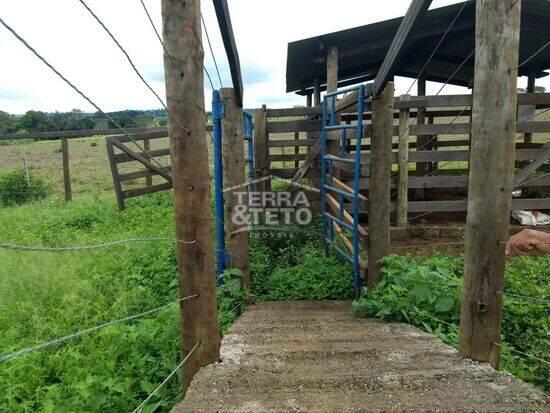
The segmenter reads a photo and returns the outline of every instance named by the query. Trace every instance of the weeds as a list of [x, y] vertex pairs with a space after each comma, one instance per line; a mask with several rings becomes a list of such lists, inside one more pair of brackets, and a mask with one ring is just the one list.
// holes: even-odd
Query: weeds
[[4, 206], [20, 205], [26, 203], [43, 199], [47, 196], [49, 189], [45, 181], [29, 170], [29, 178], [28, 183], [24, 170], [17, 168], [0, 176], [0, 204]]

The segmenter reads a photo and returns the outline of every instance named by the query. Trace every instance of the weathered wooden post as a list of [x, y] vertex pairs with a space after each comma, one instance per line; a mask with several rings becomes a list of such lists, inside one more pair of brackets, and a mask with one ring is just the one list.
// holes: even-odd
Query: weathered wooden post
[[521, 2], [516, 0], [485, 0], [476, 2], [476, 41], [475, 84], [473, 101], [472, 143], [467, 224], [466, 223], [463, 293], [461, 312], [459, 352], [461, 356], [491, 363], [493, 367], [498, 367], [502, 303], [502, 295], [497, 292], [503, 291], [505, 258], [503, 242], [507, 240], [514, 178], [515, 148], [515, 129], [517, 102], [517, 75]]
[[68, 140], [65, 136], [61, 138], [62, 155], [63, 173], [64, 189], [65, 199], [67, 202], [72, 201], [72, 193], [70, 172], [69, 157], [69, 151]]
[[234, 89], [230, 88], [224, 88], [219, 91], [224, 104], [224, 116], [222, 124], [223, 131], [222, 138], [223, 169], [224, 175], [223, 179], [225, 188], [237, 188], [225, 193], [226, 217], [226, 247], [229, 257], [229, 267], [242, 270], [243, 276], [241, 280], [244, 289], [249, 292], [250, 288], [249, 249], [249, 232], [245, 225], [234, 220], [234, 216], [239, 216], [238, 211], [239, 206], [248, 206], [248, 200], [246, 183], [245, 158], [243, 140], [243, 109], [238, 106]]
[[[426, 81], [425, 74], [423, 73], [419, 75], [417, 83], [417, 96], [426, 96]], [[417, 125], [424, 125], [426, 122], [426, 108], [418, 107], [416, 116], [418, 117], [416, 121]], [[427, 149], [423, 146], [425, 146], [427, 140], [427, 136], [423, 135], [417, 135], [416, 139], [417, 151]], [[417, 174], [422, 175], [427, 172], [427, 164], [423, 162], [416, 162], [416, 170]], [[424, 188], [418, 188], [414, 190], [415, 198], [424, 199]]]
[[[400, 109], [399, 116], [399, 132], [398, 155], [398, 172], [399, 170], [397, 189], [397, 207], [396, 214], [398, 227], [407, 227], [408, 199], [408, 172], [409, 150], [409, 135], [410, 113], [410, 109], [404, 108], [406, 109]], [[403, 102], [410, 101], [410, 95], [402, 95], [399, 100]]]
[[320, 106], [321, 104], [321, 92], [320, 83], [319, 79], [315, 79], [314, 82], [314, 93], [313, 91], [314, 99], [314, 106]]
[[176, 239], [188, 241], [194, 240], [194, 244], [177, 243], [177, 254], [179, 281], [179, 293], [181, 298], [197, 294], [199, 297], [180, 302], [181, 336], [180, 345], [182, 358], [187, 356], [196, 344], [201, 342], [182, 368], [183, 385], [186, 390], [199, 368], [219, 360], [220, 350], [220, 335], [217, 318], [216, 280], [214, 268], [214, 253], [212, 227], [211, 197], [206, 134], [204, 116], [203, 64], [204, 53], [202, 46], [200, 16], [200, 0], [162, 0], [163, 36], [166, 49], [175, 60], [181, 63], [181, 72], [165, 53], [164, 61], [167, 105], [174, 118], [168, 116], [168, 129], [170, 138], [173, 178], [176, 233]]
[[[334, 46], [329, 46], [327, 53], [327, 93], [335, 92], [338, 87], [339, 56], [338, 47]], [[339, 140], [329, 140], [327, 143], [327, 154], [337, 156], [339, 156], [340, 151], [339, 146]], [[335, 178], [340, 178], [341, 174], [340, 169], [335, 169], [333, 173]], [[340, 132], [329, 134], [334, 138], [340, 138]], [[336, 125], [340, 123], [340, 116], [336, 115], [336, 119], [333, 120]], [[337, 100], [336, 96], [330, 99]], [[331, 103], [329, 100], [329, 112]]]
[[[536, 80], [536, 76], [534, 75], [528, 75], [527, 93], [534, 93], [535, 91]], [[525, 133], [524, 136], [524, 142], [527, 143], [531, 143], [532, 141], [533, 134], [531, 133]]]
[[256, 179], [266, 178], [263, 181], [256, 184], [256, 192], [264, 192], [268, 191], [270, 187], [270, 183], [268, 178], [270, 173], [269, 168], [269, 152], [267, 128], [267, 110], [264, 104], [261, 109], [256, 109], [254, 113], [254, 163]]
[[390, 219], [391, 163], [393, 128], [394, 98], [394, 82], [389, 82], [380, 97], [373, 99], [372, 108], [371, 168], [369, 198], [369, 212], [368, 216], [369, 224], [368, 278], [367, 285], [371, 289], [380, 279], [380, 260], [387, 254], [390, 243]]
[[26, 158], [22, 158], [22, 168], [26, 183], [27, 188], [31, 187], [30, 186], [30, 178], [28, 166], [26, 160]]
[[[143, 143], [144, 150], [147, 152], [150, 152], [151, 148], [149, 139], [145, 139]], [[148, 187], [152, 186], [152, 175], [148, 174], [145, 179], [146, 186]], [[150, 160], [151, 158], [148, 156], [146, 156], [146, 159]], [[146, 167], [146, 171], [149, 171], [148, 167], [147, 169]]]

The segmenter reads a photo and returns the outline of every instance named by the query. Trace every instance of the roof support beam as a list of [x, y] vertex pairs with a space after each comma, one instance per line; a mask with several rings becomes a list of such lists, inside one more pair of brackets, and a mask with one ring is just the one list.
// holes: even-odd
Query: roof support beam
[[386, 85], [392, 78], [398, 63], [405, 50], [405, 48], [412, 35], [417, 24], [424, 16], [433, 0], [412, 0], [408, 10], [402, 21], [400, 26], [376, 77], [374, 84], [374, 88], [373, 92], [375, 97], [379, 95], [384, 89]]
[[227, 0], [213, 0], [213, 2], [217, 17], [230, 68], [233, 86], [235, 92], [236, 102], [239, 107], [243, 107], [243, 96], [244, 90], [240, 65], [240, 62], [233, 31]]

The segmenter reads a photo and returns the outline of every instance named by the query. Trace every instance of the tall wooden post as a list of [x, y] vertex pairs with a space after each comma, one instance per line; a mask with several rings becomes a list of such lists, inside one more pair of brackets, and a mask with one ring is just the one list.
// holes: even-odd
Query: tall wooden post
[[[145, 151], [150, 152], [151, 148], [149, 139], [145, 139], [143, 143], [144, 147], [143, 145]], [[148, 187], [152, 186], [152, 175], [147, 175], [145, 179], [146, 186]], [[147, 156], [146, 155], [146, 159], [150, 160], [151, 158]], [[148, 171], [148, 168], [145, 169]]]
[[199, 341], [199, 346], [181, 369], [184, 389], [188, 387], [199, 368], [218, 361], [220, 354], [220, 335], [217, 318], [216, 279], [214, 268], [214, 252], [212, 228], [211, 196], [206, 133], [204, 118], [203, 61], [204, 55], [201, 36], [200, 11], [200, 0], [162, 0], [163, 36], [166, 48], [172, 57], [181, 64], [181, 72], [174, 65], [171, 58], [165, 55], [164, 60], [167, 105], [174, 118], [168, 116], [168, 130], [170, 138], [172, 171], [177, 178], [173, 178], [176, 234], [176, 239], [196, 242], [192, 244], [177, 243], [177, 254], [180, 298], [197, 294], [198, 298], [182, 301], [180, 305], [181, 333], [180, 345], [182, 358], [186, 356]]
[[314, 93], [313, 91], [314, 97], [314, 106], [320, 106], [321, 104], [321, 92], [320, 83], [319, 79], [315, 79], [314, 82]]
[[517, 71], [519, 51], [520, 17], [521, 2], [516, 0], [484, 0], [476, 2], [476, 43], [475, 84], [473, 102], [472, 146], [467, 224], [466, 223], [463, 293], [461, 315], [459, 352], [461, 356], [491, 363], [494, 367], [498, 367], [499, 353], [500, 331], [502, 305], [502, 295], [498, 293], [503, 290], [505, 257], [503, 242], [507, 240], [514, 178], [515, 148], [515, 129], [517, 102]]
[[[533, 93], [535, 92], [536, 78], [534, 75], [528, 75], [527, 93]], [[533, 134], [531, 133], [525, 133], [524, 136], [524, 142], [527, 143], [531, 143], [532, 141]]]
[[[410, 113], [410, 109], [401, 109], [399, 115], [399, 132], [398, 155], [398, 167], [399, 175], [397, 187], [397, 209], [396, 213], [398, 226], [403, 227], [407, 227], [408, 199], [408, 172], [409, 150], [409, 135]], [[402, 95], [399, 101], [406, 101], [410, 100], [410, 95]]]
[[238, 215], [238, 207], [248, 205], [248, 200], [246, 182], [245, 159], [242, 128], [243, 122], [243, 109], [238, 106], [234, 88], [224, 88], [219, 91], [224, 104], [224, 117], [222, 121], [223, 134], [222, 143], [224, 182], [224, 188], [239, 188], [234, 191], [225, 193], [226, 219], [226, 248], [229, 255], [229, 267], [242, 270], [243, 276], [241, 282], [243, 287], [246, 291], [250, 291], [249, 248], [249, 232], [242, 223], [237, 222], [232, 218]]
[[394, 96], [394, 83], [390, 81], [379, 98], [375, 98], [372, 104], [372, 127], [371, 150], [371, 168], [369, 198], [369, 240], [368, 263], [368, 279], [367, 284], [370, 289], [380, 280], [380, 260], [387, 254], [390, 243], [390, 195], [391, 163], [393, 128]]
[[65, 200], [68, 202], [72, 201], [72, 192], [70, 172], [69, 156], [69, 152], [68, 139], [65, 137], [61, 138], [62, 154], [63, 174], [64, 188]]
[[[417, 85], [417, 96], [426, 96], [426, 81], [425, 74], [420, 74]], [[424, 125], [426, 122], [426, 108], [417, 108], [417, 119], [416, 123], [419, 125]], [[426, 163], [420, 162], [416, 162], [416, 168], [417, 174], [422, 175], [426, 173], [427, 171]], [[426, 144], [427, 136], [423, 135], [419, 135], [416, 137], [417, 147], [417, 151]], [[417, 188], [415, 191], [415, 197], [420, 199], [424, 198], [424, 188]]]
[[[254, 135], [253, 139], [254, 143], [254, 159], [255, 175], [256, 179], [268, 178], [270, 173], [269, 162], [269, 152], [267, 128], [267, 110], [264, 104], [261, 109], [256, 109], [254, 115]], [[256, 187], [256, 192], [264, 192], [269, 190], [270, 185], [268, 180], [265, 180], [255, 185]]]
[[[338, 87], [339, 56], [338, 47], [334, 46], [329, 46], [327, 53], [327, 91], [328, 93], [336, 91]], [[340, 151], [339, 147], [340, 147], [338, 140], [329, 140], [327, 143], [327, 154], [337, 156], [339, 156]], [[341, 170], [336, 168], [333, 173], [334, 177], [338, 179], [341, 177]], [[341, 132], [335, 132], [328, 135], [334, 138], [340, 138]], [[335, 124], [340, 124], [340, 116], [337, 116], [335, 120]], [[330, 105], [331, 100], [329, 100], [329, 109]], [[336, 100], [336, 97], [332, 98]]]

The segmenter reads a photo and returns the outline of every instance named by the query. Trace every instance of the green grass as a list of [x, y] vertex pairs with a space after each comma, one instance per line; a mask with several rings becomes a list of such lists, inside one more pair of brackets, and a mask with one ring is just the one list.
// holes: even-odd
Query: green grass
[[[145, 242], [80, 252], [58, 253], [23, 252], [0, 250], [0, 354], [5, 354], [105, 322], [155, 308], [177, 299], [177, 276], [174, 243]], [[178, 365], [179, 333], [178, 306], [173, 307], [126, 324], [118, 324], [63, 344], [0, 363], [0, 411], [21, 412], [52, 412], [93, 411], [112, 412], [131, 411]], [[173, 237], [174, 229], [171, 197], [168, 192], [130, 201], [128, 211], [118, 213], [113, 198], [81, 198], [72, 203], [66, 203], [52, 198], [18, 207], [0, 209], [0, 238], [3, 242], [45, 246], [85, 245], [136, 237]], [[235, 318], [237, 310], [229, 311], [244, 299], [233, 288], [220, 291], [220, 322], [225, 330]], [[182, 396], [180, 378], [176, 375], [151, 403], [161, 411], [168, 411]]]

